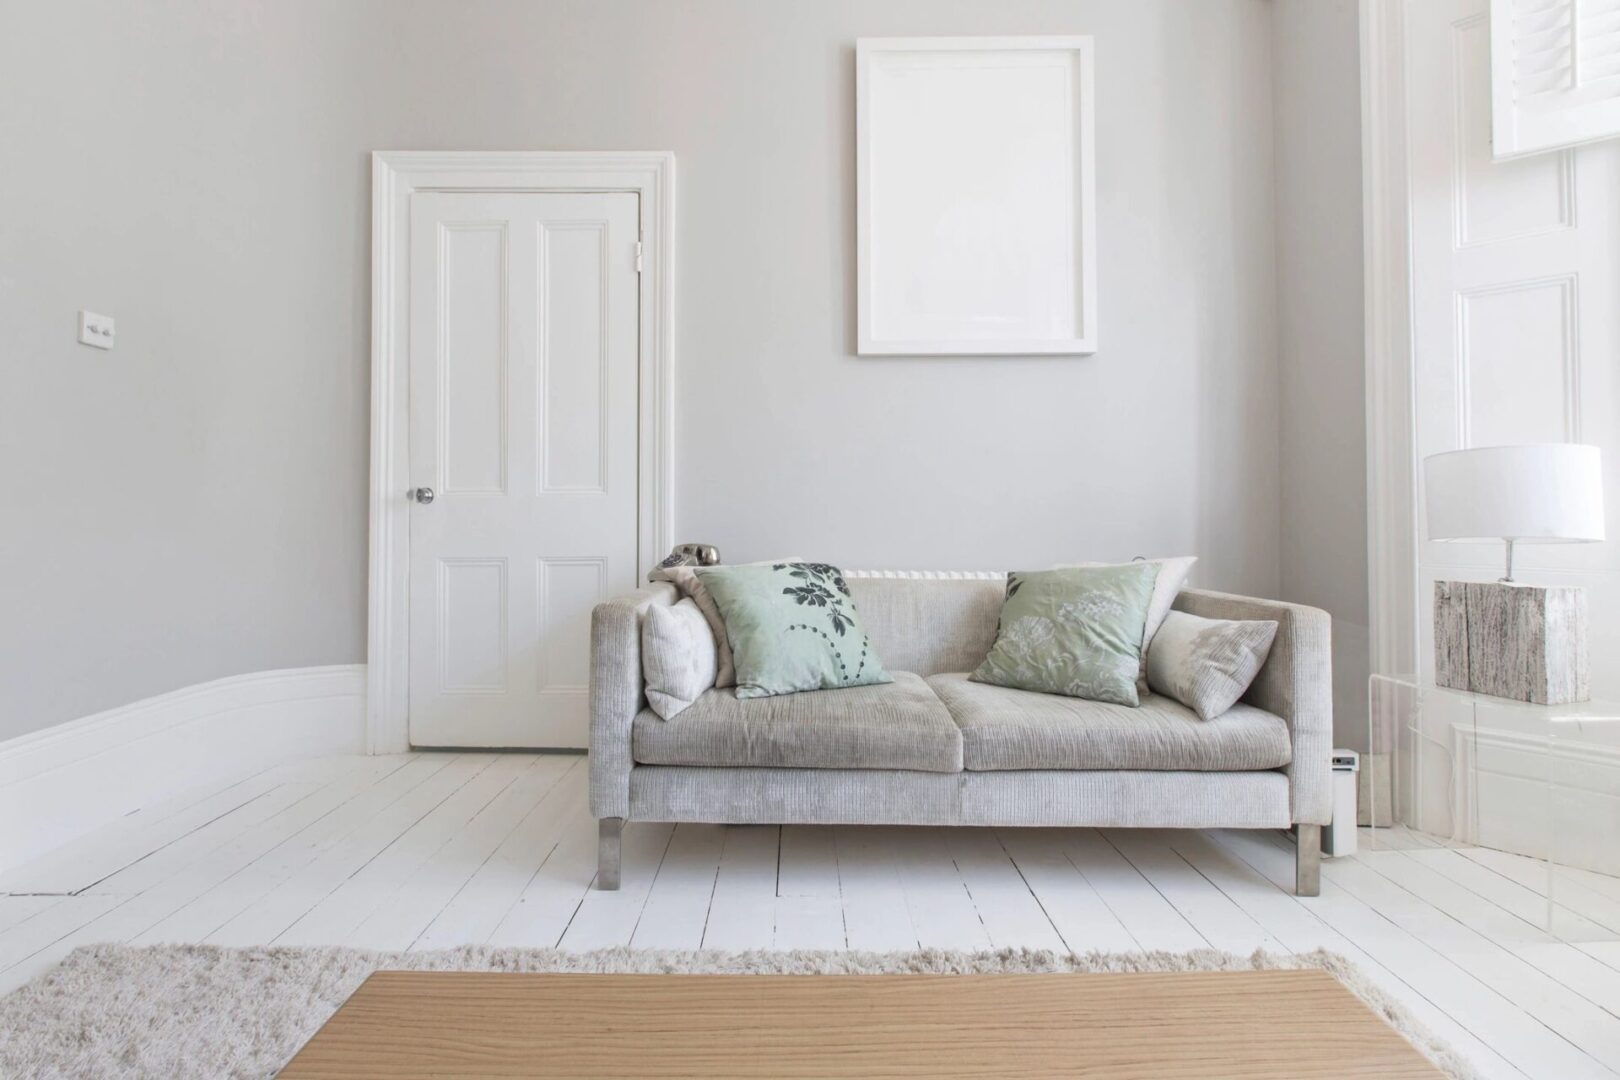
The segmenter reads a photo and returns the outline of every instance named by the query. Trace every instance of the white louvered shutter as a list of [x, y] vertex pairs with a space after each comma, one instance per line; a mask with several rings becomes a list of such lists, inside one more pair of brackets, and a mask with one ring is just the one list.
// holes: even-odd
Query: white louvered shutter
[[1493, 155], [1499, 159], [1620, 135], [1620, 0], [1491, 0], [1491, 54]]

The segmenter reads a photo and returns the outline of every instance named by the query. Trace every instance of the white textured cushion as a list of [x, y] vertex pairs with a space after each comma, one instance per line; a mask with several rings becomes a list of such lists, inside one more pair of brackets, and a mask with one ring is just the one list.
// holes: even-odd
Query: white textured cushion
[[649, 608], [642, 625], [642, 656], [647, 700], [652, 710], [666, 720], [678, 714], [715, 685], [718, 665], [718, 654], [714, 637], [703, 614], [692, 599], [684, 599], [671, 606], [655, 605]]
[[1147, 652], [1147, 679], [1154, 692], [1171, 697], [1194, 711], [1202, 720], [1209, 721], [1231, 709], [1245, 693], [1266, 661], [1277, 632], [1278, 622], [1262, 620], [1246, 621], [1209, 619], [1174, 610], [1165, 619]]
[[[649, 575], [649, 579], [667, 581], [676, 586], [684, 596], [694, 601], [711, 630], [717, 653], [717, 673], [713, 684], [722, 687], [734, 686], [736, 682], [733, 657], [721, 612], [699, 577], [694, 566], [677, 566], [665, 568], [656, 568]], [[796, 556], [740, 565], [763, 565], [804, 561]]]

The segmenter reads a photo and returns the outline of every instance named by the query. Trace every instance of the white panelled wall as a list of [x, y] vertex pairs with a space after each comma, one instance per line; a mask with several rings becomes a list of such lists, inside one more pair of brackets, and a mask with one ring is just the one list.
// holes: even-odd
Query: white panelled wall
[[[1404, 22], [1405, 57], [1383, 56], [1402, 70], [1381, 73], [1389, 86], [1404, 84], [1406, 176], [1411, 262], [1411, 461], [1415, 490], [1373, 486], [1374, 518], [1399, 519], [1399, 501], [1409, 499], [1416, 578], [1411, 595], [1419, 670], [1432, 673], [1432, 591], [1436, 579], [1493, 580], [1503, 573], [1502, 543], [1438, 543], [1425, 538], [1420, 461], [1440, 451], [1511, 443], [1586, 442], [1604, 449], [1609, 543], [1520, 547], [1515, 576], [1528, 583], [1584, 586], [1589, 592], [1593, 697], [1620, 701], [1620, 533], [1615, 516], [1620, 507], [1620, 279], [1620, 142], [1613, 140], [1496, 162], [1492, 156], [1489, 0], [1374, 0], [1375, 6]], [[1456, 726], [1464, 717], [1434, 710], [1424, 720], [1437, 781], [1428, 786], [1419, 821], [1437, 831], [1451, 832], [1460, 798], [1477, 799], [1479, 839], [1541, 855], [1547, 828], [1544, 731], [1527, 710], [1486, 708], [1480, 711], [1479, 789], [1470, 793], [1445, 780], [1450, 760], [1468, 763]], [[1586, 844], [1595, 855], [1620, 823], [1620, 730], [1569, 748], [1553, 767], [1566, 796], [1555, 827], [1591, 830]], [[1375, 402], [1384, 423], [1399, 407]]]

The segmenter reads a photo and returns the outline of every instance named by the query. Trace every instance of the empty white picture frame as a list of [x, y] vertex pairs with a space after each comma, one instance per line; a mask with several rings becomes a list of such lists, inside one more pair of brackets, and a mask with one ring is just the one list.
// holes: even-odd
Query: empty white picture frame
[[856, 49], [858, 313], [858, 353], [864, 355], [1088, 354], [1097, 350], [1092, 39], [1088, 36], [859, 39]]

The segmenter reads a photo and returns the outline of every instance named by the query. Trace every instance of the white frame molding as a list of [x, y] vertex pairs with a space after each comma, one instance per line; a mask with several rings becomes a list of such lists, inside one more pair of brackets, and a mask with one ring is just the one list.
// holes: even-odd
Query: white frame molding
[[[859, 38], [856, 43], [857, 354], [863, 356], [987, 355], [1087, 355], [1098, 351], [1097, 247], [1095, 197], [1095, 58], [1093, 37], [1084, 35], [1055, 35], [1051, 36]], [[1069, 151], [1073, 162], [1075, 191], [1070, 193], [1076, 246], [1070, 285], [1075, 291], [1076, 336], [1069, 338], [972, 338], [944, 337], [924, 339], [876, 338], [873, 327], [880, 298], [873, 295], [872, 254], [874, 225], [871, 220], [874, 159], [871, 113], [875, 84], [871, 69], [885, 57], [909, 53], [977, 53], [1064, 53], [1073, 58], [1077, 83], [1070, 88], [1078, 100], [1070, 115]]]
[[1377, 674], [1409, 674], [1416, 671], [1420, 633], [1416, 429], [1410, 257], [1409, 192], [1407, 143], [1406, 0], [1360, 0], [1362, 92], [1363, 181], [1370, 669]]
[[668, 151], [474, 151], [381, 151], [372, 154], [372, 346], [369, 593], [366, 746], [369, 754], [400, 752], [409, 749], [408, 708], [408, 524], [410, 483], [408, 457], [408, 317], [410, 196], [416, 192], [633, 192], [639, 194], [643, 270], [640, 283], [639, 476], [638, 551], [640, 564], [649, 565], [673, 546], [673, 329], [675, 156]]

